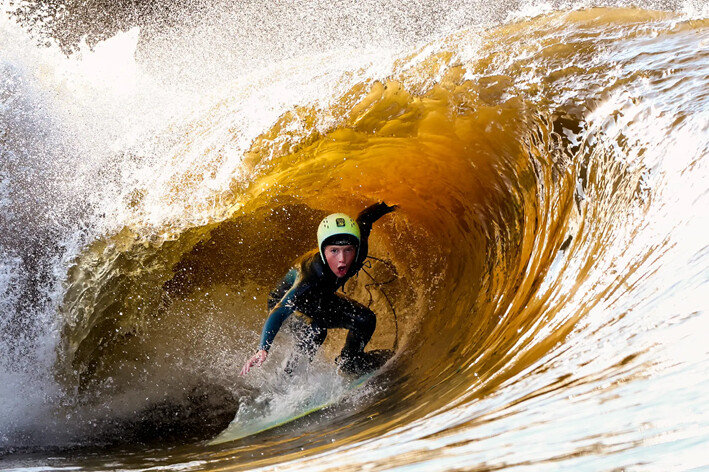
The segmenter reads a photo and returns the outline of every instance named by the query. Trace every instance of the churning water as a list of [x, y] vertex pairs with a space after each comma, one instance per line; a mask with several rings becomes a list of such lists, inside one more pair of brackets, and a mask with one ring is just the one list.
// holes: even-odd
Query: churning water
[[[103, 24], [114, 11], [84, 11], [72, 3], [43, 17], [41, 7], [31, 33], [7, 14], [0, 21], [0, 151], [0, 457], [4, 468], [27, 470], [234, 470], [259, 468], [285, 470], [698, 470], [709, 467], [708, 358], [709, 250], [709, 26], [706, 6], [687, 2], [659, 10], [653, 4], [503, 4], [388, 2], [243, 3], [239, 8], [198, 3], [129, 18], [119, 33]], [[314, 247], [317, 221], [335, 210], [353, 214], [379, 199], [400, 208], [375, 225], [370, 247], [372, 280], [363, 273], [346, 287], [348, 295], [372, 306], [379, 320], [370, 348], [398, 346], [397, 355], [366, 387], [350, 393], [340, 390], [332, 362], [343, 342], [342, 333], [330, 337], [310, 369], [290, 384], [279, 376], [290, 340], [281, 333], [266, 365], [242, 379], [238, 369], [254, 349], [266, 314], [265, 297], [297, 256]], [[212, 446], [207, 444], [235, 417], [295, 406], [312, 393], [342, 400], [333, 407], [265, 434]], [[42, 27], [62, 20], [106, 37], [90, 47], [65, 25], [42, 37]]]

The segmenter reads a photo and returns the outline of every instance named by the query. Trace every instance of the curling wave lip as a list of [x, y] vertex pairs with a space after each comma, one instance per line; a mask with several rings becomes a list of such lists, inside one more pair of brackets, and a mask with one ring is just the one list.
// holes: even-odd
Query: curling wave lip
[[[62, 459], [37, 458], [39, 468], [64, 467], [119, 468], [233, 469], [277, 467], [291, 470], [425, 467], [430, 468], [581, 467], [688, 469], [705, 465], [706, 382], [709, 366], [701, 349], [707, 301], [701, 290], [709, 264], [703, 229], [709, 171], [705, 128], [707, 56], [695, 46], [709, 37], [709, 22], [662, 21], [664, 13], [629, 10], [566, 11], [435, 41], [430, 51], [396, 63], [409, 71], [385, 75], [348, 67], [344, 82], [331, 87], [333, 63], [302, 55], [292, 69], [275, 64], [264, 80], [240, 79], [208, 113], [179, 112], [165, 135], [149, 136], [106, 160], [50, 158], [25, 159], [27, 142], [45, 139], [44, 126], [27, 139], [3, 142], [19, 157], [8, 161], [12, 174], [0, 190], [7, 218], [0, 221], [3, 244], [26, 238], [31, 251], [3, 254], [1, 275], [13, 303], [3, 318], [22, 335], [0, 344], [2, 391], [11, 399], [0, 413], [2, 441], [80, 444]], [[396, 365], [367, 393], [285, 429], [213, 449], [187, 439], [207, 434], [246, 394], [278, 407], [296, 408], [306, 389], [328, 394], [338, 373], [316, 371], [337, 355], [324, 346], [325, 361], [295, 388], [284, 385], [277, 367], [249, 386], [234, 382], [233, 357], [247, 354], [246, 337], [262, 326], [266, 293], [287, 268], [276, 263], [312, 249], [313, 241], [292, 232], [311, 227], [328, 209], [349, 210], [380, 197], [402, 203], [402, 211], [372, 239], [371, 255], [382, 258], [345, 289], [378, 311], [375, 347], [388, 347], [402, 334]], [[77, 221], [79, 233], [62, 234], [64, 226], [52, 227], [44, 248], [46, 217], [37, 229], [11, 227], [36, 215], [63, 215], [51, 205], [20, 213], [50, 195], [52, 201], [97, 202], [85, 220], [68, 211], [59, 221]], [[97, 188], [55, 184], [54, 171], [84, 165], [96, 181]], [[36, 107], [9, 114], [11, 135], [22, 136]], [[23, 191], [25, 178], [44, 168], [52, 171], [43, 196], [44, 181]], [[125, 454], [93, 444], [114, 439], [144, 452]], [[141, 446], [158, 431], [175, 431], [178, 439], [160, 439], [160, 449]], [[50, 324], [41, 313], [57, 300], [63, 305]], [[6, 100], [4, 107], [36, 102], [50, 110], [42, 100]], [[56, 378], [68, 383], [65, 393], [54, 395]], [[316, 106], [299, 91], [315, 89]], [[66, 253], [53, 253], [63, 245], [84, 245]], [[241, 161], [254, 133], [263, 134]], [[97, 211], [112, 217], [91, 220]], [[23, 340], [36, 331], [44, 336]]]

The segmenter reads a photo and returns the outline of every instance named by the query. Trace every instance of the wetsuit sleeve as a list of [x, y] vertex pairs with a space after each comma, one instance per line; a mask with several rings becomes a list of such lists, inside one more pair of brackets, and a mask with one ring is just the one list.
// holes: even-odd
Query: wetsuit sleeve
[[[283, 323], [292, 313], [295, 309], [295, 299], [309, 288], [308, 284], [296, 280], [290, 288], [281, 299], [273, 308], [270, 312], [263, 329], [259, 345], [259, 350], [269, 350], [275, 338]], [[286, 277], [293, 276], [290, 272]]]
[[379, 202], [366, 208], [359, 213], [356, 219], [360, 229], [362, 239], [367, 239], [371, 231], [373, 223], [375, 222], [383, 216], [395, 210], [397, 207], [396, 205], [390, 206], [383, 202]]
[[379, 202], [366, 208], [358, 214], [356, 221], [360, 229], [361, 237], [357, 260], [354, 267], [355, 271], [358, 271], [363, 265], [368, 255], [368, 239], [374, 222], [375, 222], [383, 216], [395, 210], [397, 207], [396, 205], [390, 206], [383, 202]]
[[267, 305], [269, 312], [273, 310], [279, 301], [281, 300], [294, 284], [298, 275], [298, 270], [292, 267], [279, 283], [274, 290], [270, 292]]
[[[282, 302], [277, 303], [275, 308], [271, 311], [263, 328], [259, 345], [259, 350], [269, 351], [275, 337], [283, 323], [294, 310], [291, 304]], [[288, 296], [289, 292], [284, 299]]]

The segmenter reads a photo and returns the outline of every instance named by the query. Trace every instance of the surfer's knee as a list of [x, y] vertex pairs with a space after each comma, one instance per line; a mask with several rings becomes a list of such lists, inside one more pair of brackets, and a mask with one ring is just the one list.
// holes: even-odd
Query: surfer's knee
[[312, 326], [313, 330], [312, 329], [310, 341], [313, 346], [316, 350], [323, 344], [327, 336], [327, 329], [319, 326]]
[[357, 316], [357, 322], [359, 329], [365, 332], [373, 332], [376, 327], [376, 315], [372, 311], [368, 309], [364, 309], [359, 312]]

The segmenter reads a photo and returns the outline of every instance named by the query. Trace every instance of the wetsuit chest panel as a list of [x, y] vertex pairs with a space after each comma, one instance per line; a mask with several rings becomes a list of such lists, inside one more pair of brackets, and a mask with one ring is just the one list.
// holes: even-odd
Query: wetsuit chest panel
[[[297, 284], [298, 288], [297, 293], [293, 298], [288, 300], [294, 309], [306, 315], [315, 319], [323, 317], [324, 313], [328, 312], [327, 307], [331, 305], [336, 293], [356, 271], [354, 267], [346, 277], [338, 278], [325, 264], [317, 251], [308, 254], [296, 263], [296, 267], [289, 272], [279, 285], [280, 290], [273, 290], [272, 295], [276, 296], [289, 290], [293, 284]], [[293, 274], [298, 274], [295, 278]]]

